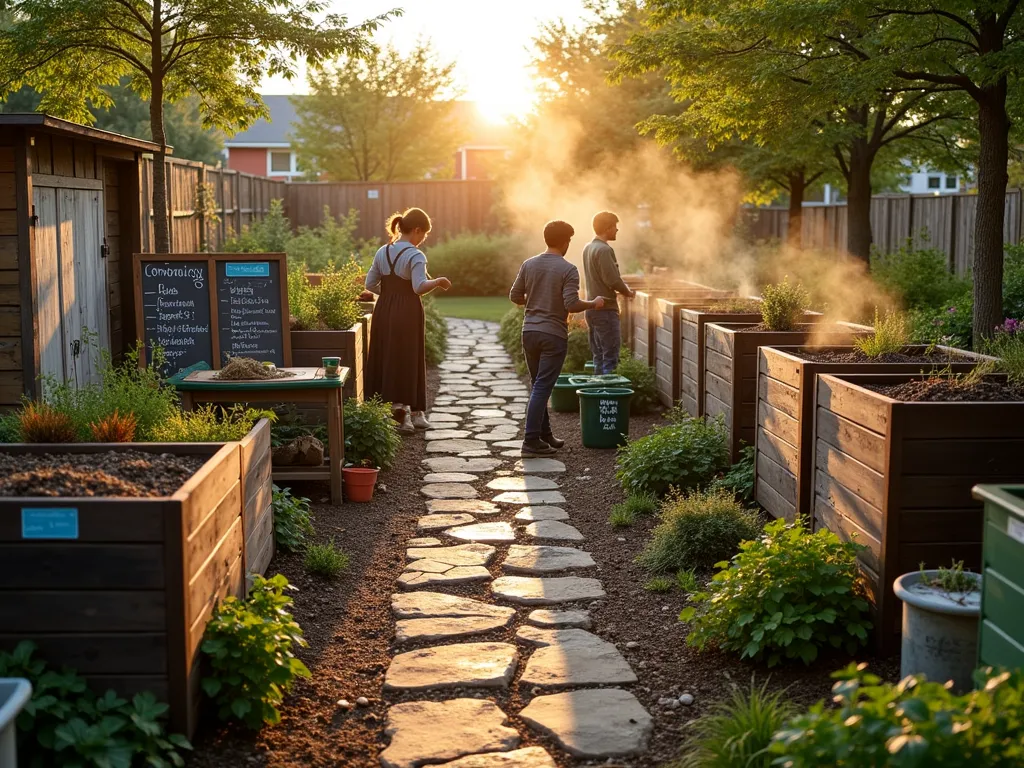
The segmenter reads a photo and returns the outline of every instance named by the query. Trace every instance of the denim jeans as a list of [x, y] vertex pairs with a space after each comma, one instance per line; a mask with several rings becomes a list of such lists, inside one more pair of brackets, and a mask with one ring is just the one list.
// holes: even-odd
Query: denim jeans
[[531, 378], [532, 386], [526, 417], [525, 438], [529, 440], [540, 438], [546, 434], [551, 434], [547, 403], [556, 383], [567, 353], [567, 340], [551, 334], [539, 331], [524, 331], [522, 335], [522, 344], [525, 358]]
[[621, 342], [621, 333], [619, 312], [610, 310], [586, 310], [585, 317], [589, 330], [589, 343], [594, 362], [595, 371], [597, 375], [614, 373], [619, 361]]

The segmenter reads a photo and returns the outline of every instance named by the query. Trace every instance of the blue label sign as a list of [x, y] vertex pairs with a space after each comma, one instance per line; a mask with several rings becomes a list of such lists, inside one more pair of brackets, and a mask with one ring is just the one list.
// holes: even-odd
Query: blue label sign
[[21, 508], [22, 539], [78, 539], [79, 535], [78, 514], [77, 508], [53, 507], [55, 508], [36, 507], [38, 508]]
[[269, 262], [233, 262], [225, 264], [225, 273], [227, 277], [235, 277], [266, 278], [270, 277], [270, 266]]

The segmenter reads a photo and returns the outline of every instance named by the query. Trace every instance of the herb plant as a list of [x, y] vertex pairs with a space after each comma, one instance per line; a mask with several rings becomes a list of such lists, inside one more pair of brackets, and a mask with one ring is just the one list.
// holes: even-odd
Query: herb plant
[[392, 466], [401, 443], [401, 438], [392, 414], [391, 405], [382, 401], [378, 395], [361, 403], [354, 398], [349, 399], [344, 406], [345, 459], [358, 467], [368, 465], [385, 470]]
[[873, 324], [874, 330], [872, 334], [854, 339], [853, 346], [868, 357], [874, 359], [884, 355], [898, 353], [906, 347], [910, 340], [910, 333], [905, 315], [891, 310], [881, 316], [876, 308]]
[[722, 477], [715, 481], [714, 487], [728, 490], [743, 502], [748, 503], [753, 501], [754, 493], [756, 452], [754, 446], [747, 445], [742, 448], [740, 454], [740, 460], [734, 464]]
[[34, 657], [36, 646], [29, 641], [21, 641], [12, 652], [0, 652], [0, 677], [21, 677], [29, 680], [33, 685], [32, 697], [17, 719], [19, 755], [23, 764], [33, 766], [73, 766], [85, 768], [129, 768], [134, 765], [146, 765], [155, 768], [179, 768], [185, 764], [181, 752], [193, 748], [182, 735], [165, 733], [168, 705], [159, 702], [148, 692], [138, 694], [129, 702], [119, 697], [111, 689], [99, 697], [75, 671], [66, 668], [59, 671], [52, 669], [43, 661]]
[[793, 329], [810, 305], [810, 298], [808, 293], [801, 283], [789, 284], [788, 277], [779, 283], [765, 286], [762, 292], [761, 312], [764, 326], [770, 331], [788, 331]]
[[655, 593], [666, 593], [671, 591], [674, 585], [673, 581], [670, 577], [664, 576], [656, 576], [648, 580], [644, 585], [644, 590]]
[[920, 563], [921, 583], [940, 590], [948, 594], [959, 593], [972, 593], [978, 591], [978, 582], [973, 572], [964, 570], [964, 561], [953, 561], [951, 568], [939, 567], [935, 577], [926, 576], [924, 563]]
[[630, 412], [636, 414], [646, 413], [654, 407], [657, 401], [656, 381], [654, 371], [643, 361], [632, 357], [627, 348], [623, 348], [618, 365], [615, 370], [616, 374], [630, 380], [630, 388], [634, 393], [630, 400]]
[[700, 648], [712, 645], [773, 666], [784, 660], [800, 659], [807, 665], [817, 658], [820, 647], [827, 646], [853, 653], [866, 642], [870, 620], [856, 561], [857, 552], [865, 547], [852, 542], [842, 542], [834, 533], [823, 528], [810, 534], [800, 522], [790, 524], [780, 518], [767, 526], [761, 539], [743, 542], [731, 562], [718, 563], [720, 571], [715, 574], [707, 592], [693, 595], [699, 607], [683, 610], [679, 619], [694, 622], [687, 643]]
[[293, 328], [297, 330], [348, 330], [357, 322], [362, 312], [357, 300], [364, 290], [362, 269], [357, 262], [350, 260], [337, 267], [332, 263], [327, 264], [321, 272], [321, 279], [318, 285], [311, 285], [303, 266], [293, 267], [288, 274], [289, 306], [294, 321]]
[[276, 416], [273, 411], [252, 409], [240, 404], [236, 404], [227, 409], [212, 405], [202, 406], [192, 411], [175, 411], [168, 415], [167, 419], [151, 431], [152, 440], [158, 442], [223, 442], [240, 440], [251, 430], [260, 419], [266, 418], [272, 421]]
[[612, 510], [609, 516], [609, 523], [614, 527], [628, 527], [634, 524], [636, 517], [635, 512], [624, 504], [619, 503], [613, 506]]
[[238, 719], [251, 729], [259, 729], [263, 723], [276, 724], [281, 720], [278, 707], [296, 679], [311, 676], [309, 670], [294, 654], [293, 649], [306, 645], [301, 628], [288, 611], [293, 600], [283, 592], [290, 587], [287, 579], [279, 574], [270, 579], [256, 576], [248, 598], [244, 601], [231, 595], [220, 604], [207, 626], [201, 649], [208, 658], [212, 672], [201, 681], [204, 692], [215, 701], [219, 717], [223, 720]]
[[1019, 385], [1024, 385], [1024, 321], [1019, 321], [1008, 318], [996, 331], [992, 338], [986, 341], [983, 347], [983, 351], [988, 354], [999, 358], [998, 369], [1002, 372], [1006, 373], [1010, 382]]
[[678, 421], [656, 428], [652, 434], [630, 441], [619, 449], [616, 477], [628, 494], [644, 493], [662, 496], [672, 487], [683, 491], [705, 485], [729, 465], [729, 459], [725, 427], [720, 419], [708, 421], [683, 415]]
[[16, 412], [10, 412], [8, 413], [0, 414], [0, 444], [7, 443], [21, 442], [20, 421], [20, 413]]
[[905, 309], [933, 309], [950, 302], [970, 288], [970, 281], [950, 272], [945, 253], [936, 249], [913, 249], [913, 242], [909, 241], [898, 250], [890, 253], [875, 251], [871, 254], [871, 275], [874, 281], [889, 294], [900, 301]]
[[330, 579], [334, 578], [349, 567], [350, 556], [336, 546], [334, 538], [326, 543], [310, 545], [306, 551], [305, 566], [310, 573]]
[[290, 488], [283, 489], [273, 484], [272, 489], [272, 504], [275, 539], [277, 547], [286, 552], [299, 551], [305, 544], [307, 536], [312, 535], [314, 531], [311, 519], [309, 498], [292, 495]]
[[682, 591], [689, 593], [694, 593], [699, 591], [700, 583], [695, 569], [689, 569], [680, 570], [676, 575], [677, 585]]
[[659, 523], [653, 532], [652, 538], [637, 561], [654, 572], [665, 573], [689, 568], [708, 569], [717, 562], [729, 558], [738, 551], [741, 542], [757, 537], [762, 527], [756, 515], [744, 509], [731, 492], [721, 489], [704, 491], [693, 491], [687, 494], [671, 493], [662, 505]]
[[881, 682], [880, 678], [865, 671], [866, 665], [851, 665], [832, 676], [838, 680], [833, 687], [832, 707], [821, 701], [777, 731], [770, 749], [776, 764], [793, 768], [816, 768], [827, 765], [840, 765], [846, 768], [922, 768], [926, 766], [1008, 768], [1024, 765], [1024, 674], [1020, 670], [994, 672], [989, 668], [976, 672], [977, 690], [958, 696], [942, 684], [911, 676], [896, 685]]

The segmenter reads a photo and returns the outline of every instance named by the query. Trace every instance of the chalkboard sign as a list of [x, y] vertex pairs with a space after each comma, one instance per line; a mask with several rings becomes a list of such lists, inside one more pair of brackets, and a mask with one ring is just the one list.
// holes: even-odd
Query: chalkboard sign
[[233, 356], [253, 358], [261, 362], [269, 361], [279, 366], [285, 366], [283, 337], [285, 325], [283, 316], [280, 266], [278, 262], [253, 260], [242, 262], [229, 262], [217, 261], [217, 305], [220, 359], [221, 367]]
[[162, 348], [166, 361], [163, 373], [168, 376], [201, 361], [213, 364], [213, 340], [211, 329], [209, 266], [205, 261], [146, 261], [139, 271], [141, 290], [141, 305], [146, 359], [152, 359], [152, 350], [158, 346]]
[[152, 349], [158, 345], [164, 350], [167, 362], [162, 373], [169, 376], [202, 361], [216, 369], [222, 367], [230, 356], [247, 357], [284, 366], [292, 365], [287, 288], [287, 261], [284, 253], [236, 254], [135, 254], [133, 268], [137, 336], [144, 342], [144, 355], [140, 356], [140, 366], [152, 359]]

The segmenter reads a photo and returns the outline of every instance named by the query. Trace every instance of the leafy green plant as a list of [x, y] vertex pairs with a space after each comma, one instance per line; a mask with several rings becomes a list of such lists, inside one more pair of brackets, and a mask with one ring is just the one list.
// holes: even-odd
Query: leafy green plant
[[773, 331], [785, 331], [792, 330], [803, 314], [810, 307], [810, 296], [801, 283], [790, 284], [787, 276], [779, 283], [766, 285], [762, 291], [761, 309], [764, 327]]
[[392, 415], [391, 405], [382, 401], [378, 395], [361, 403], [352, 397], [344, 404], [345, 459], [358, 467], [367, 464], [385, 470], [392, 466], [401, 443], [401, 438]]
[[711, 489], [706, 491], [692, 491], [685, 494], [671, 493], [661, 507], [660, 521], [653, 532], [652, 539], [639, 557], [638, 562], [654, 572], [672, 572], [688, 568], [708, 569], [717, 562], [727, 559], [737, 552], [741, 542], [756, 537], [762, 528], [757, 516], [743, 507], [731, 492], [723, 489]]
[[305, 566], [310, 573], [327, 578], [334, 578], [347, 569], [350, 562], [350, 556], [336, 546], [334, 538], [324, 544], [312, 544], [306, 549]]
[[286, 552], [295, 552], [303, 547], [308, 536], [315, 532], [311, 521], [310, 500], [304, 497], [293, 496], [290, 488], [279, 488], [275, 483], [272, 487], [272, 505], [275, 539], [278, 548]]
[[614, 527], [628, 527], [634, 524], [636, 519], [636, 515], [633, 509], [622, 503], [613, 506], [612, 510], [609, 516], [609, 523]]
[[251, 729], [259, 729], [263, 723], [276, 724], [281, 720], [278, 707], [296, 679], [312, 675], [292, 651], [306, 645], [301, 628], [288, 611], [293, 600], [284, 593], [289, 587], [287, 579], [279, 574], [268, 580], [257, 574], [247, 600], [229, 596], [218, 607], [207, 626], [201, 649], [209, 661], [212, 672], [201, 681], [204, 692], [216, 702], [219, 717], [224, 720], [238, 719]]
[[770, 750], [778, 766], [805, 768], [834, 765], [846, 768], [923, 768], [927, 766], [983, 766], [987, 768], [1010, 768], [1024, 764], [1024, 740], [1019, 736], [1024, 730], [1024, 674], [1019, 669], [1011, 672], [986, 669], [976, 672], [977, 689], [959, 696], [940, 683], [911, 676], [894, 685], [882, 682], [880, 678], [865, 671], [867, 665], [851, 665], [832, 676], [838, 680], [833, 687], [832, 707], [820, 702], [776, 732]]
[[878, 358], [884, 355], [897, 353], [906, 347], [910, 340], [910, 330], [905, 316], [898, 312], [890, 310], [882, 316], [876, 308], [873, 323], [874, 331], [871, 335], [854, 338], [853, 346], [869, 358]]
[[21, 442], [20, 421], [20, 412], [0, 413], [0, 444], [7, 443]]
[[678, 571], [676, 575], [677, 585], [682, 591], [689, 593], [694, 593], [700, 590], [700, 582], [698, 578], [696, 570], [691, 568]]
[[729, 491], [742, 501], [746, 503], [753, 501], [754, 493], [756, 452], [754, 446], [747, 445], [741, 449], [739, 461], [732, 465], [730, 469], [720, 478], [715, 481], [714, 487], [724, 489]]
[[18, 677], [28, 679], [33, 685], [32, 698], [17, 718], [18, 750], [23, 764], [34, 766], [79, 766], [83, 768], [126, 768], [143, 764], [157, 768], [179, 768], [185, 764], [181, 752], [193, 749], [187, 739], [179, 734], [166, 734], [167, 705], [159, 702], [150, 692], [138, 693], [129, 703], [110, 689], [101, 696], [93, 692], [75, 671], [65, 668], [59, 671], [52, 669], [42, 660], [34, 657], [36, 645], [29, 641], [22, 641], [10, 652], [0, 652], [0, 677]]
[[439, 365], [445, 358], [448, 348], [448, 329], [447, 322], [438, 309], [433, 297], [429, 295], [423, 298], [423, 303], [425, 318], [425, 348], [427, 364], [433, 366]]
[[629, 379], [633, 395], [630, 400], [630, 412], [637, 414], [645, 413], [653, 409], [657, 402], [657, 391], [654, 371], [645, 362], [632, 357], [625, 347], [620, 354], [620, 360], [615, 370], [616, 374]]
[[273, 411], [253, 409], [238, 403], [227, 408], [207, 404], [192, 411], [175, 411], [168, 415], [164, 422], [154, 427], [151, 432], [152, 440], [158, 442], [224, 442], [241, 440], [262, 417], [273, 421], [277, 417]]
[[729, 466], [729, 459], [726, 430], [721, 419], [709, 420], [682, 415], [679, 421], [656, 428], [652, 434], [630, 441], [618, 450], [616, 477], [629, 494], [643, 493], [662, 496], [672, 487], [685, 491], [708, 483]]
[[947, 593], [972, 593], [978, 591], [978, 582], [972, 572], [964, 569], [964, 561], [953, 561], [951, 568], [940, 567], [937, 570], [937, 574], [933, 577], [926, 575], [924, 563], [920, 563], [921, 583], [941, 590]]
[[688, 747], [673, 768], [770, 768], [775, 758], [770, 752], [773, 736], [797, 711], [795, 705], [784, 698], [785, 691], [769, 692], [766, 681], [759, 686], [752, 680], [748, 691], [734, 686], [728, 699], [712, 703], [701, 717], [691, 721]]
[[866, 642], [870, 622], [867, 616], [868, 607], [856, 562], [857, 552], [865, 547], [852, 542], [844, 542], [824, 527], [810, 534], [800, 522], [788, 523], [781, 518], [766, 526], [762, 538], [743, 542], [731, 562], [720, 562], [707, 592], [692, 596], [698, 607], [684, 609], [679, 619], [694, 622], [687, 643], [702, 649], [709, 644], [773, 666], [784, 660], [800, 659], [807, 665], [817, 658], [820, 647], [827, 646], [853, 653]]
[[332, 262], [327, 264], [321, 272], [320, 283], [312, 285], [303, 265], [290, 269], [288, 277], [289, 306], [293, 321], [292, 327], [296, 330], [348, 330], [358, 321], [362, 311], [357, 299], [363, 292], [363, 270], [357, 262], [350, 260], [337, 266]]
[[993, 337], [985, 342], [982, 349], [985, 353], [999, 358], [998, 369], [1006, 374], [1011, 382], [1020, 385], [1024, 385], [1024, 322], [1008, 318], [1005, 323], [997, 330]]
[[496, 235], [481, 233], [462, 233], [429, 247], [426, 252], [431, 273], [457, 277], [449, 294], [455, 296], [498, 296], [507, 295], [521, 264], [529, 255], [526, 241], [518, 235]]
[[589, 339], [589, 332], [583, 320], [581, 315], [570, 315], [568, 322], [567, 354], [561, 372], [570, 373], [584, 373], [586, 364], [591, 358]]
[[948, 267], [946, 254], [937, 249], [914, 249], [909, 239], [899, 250], [889, 253], [884, 253], [874, 250], [871, 256], [871, 275], [875, 282], [896, 299], [907, 309], [935, 309], [952, 301], [970, 287], [970, 280], [953, 275]]
[[633, 517], [647, 516], [652, 515], [657, 512], [660, 505], [660, 501], [655, 495], [647, 493], [635, 493], [627, 496], [625, 500], [614, 506], [613, 510], [617, 508], [622, 508], [628, 510]]
[[657, 593], [666, 593], [671, 591], [674, 585], [674, 581], [670, 577], [664, 576], [656, 576], [648, 580], [643, 586], [646, 591]]

